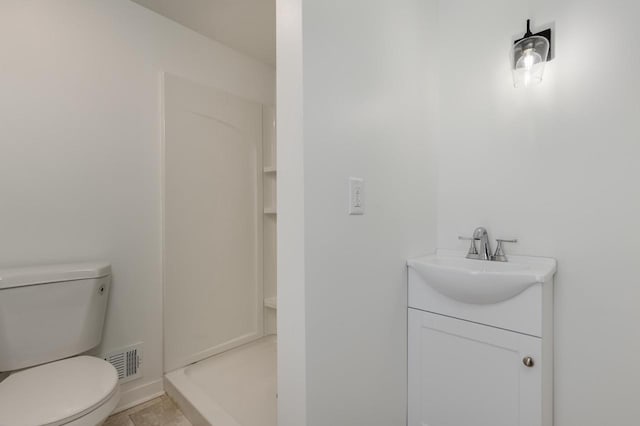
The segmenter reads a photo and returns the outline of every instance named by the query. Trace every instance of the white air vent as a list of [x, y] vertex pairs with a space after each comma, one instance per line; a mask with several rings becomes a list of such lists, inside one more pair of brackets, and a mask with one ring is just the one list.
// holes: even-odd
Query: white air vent
[[120, 383], [124, 383], [142, 376], [143, 344], [139, 343], [123, 349], [109, 353], [103, 356], [104, 360], [112, 364], [116, 369]]

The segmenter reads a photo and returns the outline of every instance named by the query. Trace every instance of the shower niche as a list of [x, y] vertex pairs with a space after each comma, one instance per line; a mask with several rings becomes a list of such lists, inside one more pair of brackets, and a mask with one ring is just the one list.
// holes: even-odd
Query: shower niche
[[264, 201], [263, 228], [264, 283], [264, 330], [267, 335], [276, 334], [277, 292], [277, 211], [277, 165], [276, 161], [277, 155], [276, 120], [275, 108], [266, 105], [263, 109], [263, 196]]

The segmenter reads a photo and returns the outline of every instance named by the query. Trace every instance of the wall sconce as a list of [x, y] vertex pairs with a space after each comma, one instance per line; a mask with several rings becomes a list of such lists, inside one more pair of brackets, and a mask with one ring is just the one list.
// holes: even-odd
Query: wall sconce
[[530, 20], [527, 20], [527, 30], [523, 38], [516, 40], [512, 49], [512, 68], [514, 84], [515, 88], [524, 87], [529, 87], [540, 83], [542, 80], [545, 64], [550, 59], [551, 37], [551, 30], [550, 28], [534, 34], [530, 31]]

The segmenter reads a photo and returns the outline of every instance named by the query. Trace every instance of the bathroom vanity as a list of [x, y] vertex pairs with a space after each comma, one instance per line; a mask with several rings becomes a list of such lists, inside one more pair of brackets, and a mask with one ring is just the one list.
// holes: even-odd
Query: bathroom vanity
[[508, 262], [472, 260], [464, 257], [464, 253], [440, 250], [436, 254], [408, 261], [408, 426], [551, 426], [553, 422], [553, 279], [556, 269], [556, 261], [548, 258], [509, 256]]

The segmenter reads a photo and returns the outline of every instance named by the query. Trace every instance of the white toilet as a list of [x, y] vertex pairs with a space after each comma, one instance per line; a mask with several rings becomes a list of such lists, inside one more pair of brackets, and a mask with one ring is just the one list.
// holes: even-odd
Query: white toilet
[[101, 340], [111, 278], [110, 264], [105, 263], [79, 264], [47, 266], [0, 270], [0, 372], [13, 372], [0, 383], [0, 426], [100, 426], [114, 410], [120, 398], [117, 373], [114, 367], [102, 359], [86, 355], [77, 356], [97, 346]]

